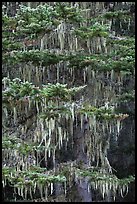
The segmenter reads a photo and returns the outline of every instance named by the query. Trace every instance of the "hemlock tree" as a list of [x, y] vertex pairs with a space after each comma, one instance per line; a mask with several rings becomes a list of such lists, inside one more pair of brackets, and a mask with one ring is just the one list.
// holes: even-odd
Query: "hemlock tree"
[[[123, 122], [134, 115], [134, 83], [135, 61], [134, 14], [133, 10], [134, 6], [134, 2], [117, 2], [113, 3], [105, 2], [28, 2], [24, 2], [18, 5], [18, 2], [8, 2], [3, 4], [2, 27], [2, 56], [3, 88], [2, 92], [3, 100], [3, 120], [2, 125], [3, 129], [2, 146], [2, 169], [3, 199], [6, 201], [28, 200], [45, 202], [54, 201], [74, 201], [78, 202], [83, 201], [96, 201], [103, 200], [107, 202], [116, 201], [119, 193], [123, 196], [128, 193], [128, 184], [134, 180], [133, 174], [126, 178], [120, 179], [115, 175], [116, 171], [110, 163], [107, 155], [111, 148], [118, 148], [118, 143], [123, 126]], [[95, 193], [97, 188], [100, 193], [98, 197], [94, 198]], [[132, 108], [122, 109], [130, 104]], [[11, 194], [8, 195], [6, 191], [7, 187]], [[71, 190], [75, 188], [74, 194]], [[81, 193], [80, 186], [83, 190]]]

